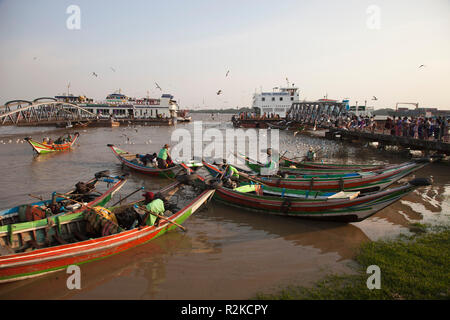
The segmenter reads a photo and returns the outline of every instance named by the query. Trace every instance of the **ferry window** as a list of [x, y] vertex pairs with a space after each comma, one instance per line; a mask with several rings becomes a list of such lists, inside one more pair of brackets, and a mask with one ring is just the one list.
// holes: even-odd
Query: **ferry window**
[[292, 101], [295, 99], [292, 97], [289, 99]]
[[265, 101], [265, 97], [262, 97], [262, 101]]
[[283, 97], [280, 97], [280, 101], [283, 101]]
[[272, 97], [272, 101], [275, 101], [275, 97]]

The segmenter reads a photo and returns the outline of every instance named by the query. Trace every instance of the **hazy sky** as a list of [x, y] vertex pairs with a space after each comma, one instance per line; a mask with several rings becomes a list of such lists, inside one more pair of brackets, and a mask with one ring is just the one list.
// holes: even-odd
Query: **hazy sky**
[[[270, 91], [273, 87], [286, 84], [286, 78], [300, 88], [300, 96], [309, 100], [322, 98], [325, 94], [334, 99], [348, 98], [361, 104], [366, 100], [377, 108], [394, 107], [396, 102], [419, 102], [421, 107], [437, 107], [450, 110], [450, 0], [392, 0], [388, 1], [336, 0], [236, 0], [84, 1], [44, 1], [0, 0], [0, 104], [13, 99], [32, 99], [43, 96], [53, 96], [67, 91], [67, 83], [71, 83], [70, 93], [101, 99], [119, 88], [129, 96], [142, 97], [148, 95], [158, 98], [161, 93], [155, 86], [154, 81], [162, 87], [164, 92], [173, 94], [184, 108], [249, 106], [255, 89]], [[66, 22], [70, 15], [65, 12], [69, 5], [78, 5], [81, 10], [80, 30], [67, 29]], [[378, 97], [379, 101], [371, 101], [373, 95]], [[223, 95], [215, 95], [220, 88]]]

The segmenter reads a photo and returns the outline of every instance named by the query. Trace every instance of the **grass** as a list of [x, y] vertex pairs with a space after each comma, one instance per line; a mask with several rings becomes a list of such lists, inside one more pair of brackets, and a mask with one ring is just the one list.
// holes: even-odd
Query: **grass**
[[[315, 284], [312, 288], [291, 286], [284, 289], [280, 292], [275, 294], [257, 294], [256, 299], [284, 300], [299, 299], [390, 299], [449, 299], [450, 283], [450, 227], [436, 227], [432, 229], [423, 225], [413, 225], [418, 231], [414, 236], [403, 236], [393, 240], [380, 240], [363, 244], [356, 255], [355, 259], [358, 263], [359, 267], [356, 275], [330, 275]], [[381, 288], [369, 290], [366, 283], [371, 274], [366, 274], [367, 266], [376, 265], [380, 267], [381, 273]]]

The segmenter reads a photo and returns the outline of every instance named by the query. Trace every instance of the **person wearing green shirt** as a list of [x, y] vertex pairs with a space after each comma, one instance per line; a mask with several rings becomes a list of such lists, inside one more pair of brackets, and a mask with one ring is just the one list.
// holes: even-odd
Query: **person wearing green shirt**
[[[164, 215], [165, 211], [164, 203], [162, 199], [156, 198], [152, 192], [147, 192], [143, 194], [145, 197], [146, 209], [151, 212], [155, 214], [162, 215]], [[145, 221], [146, 225], [152, 226], [156, 224], [159, 220], [160, 219], [156, 216], [151, 214], [150, 213]]]
[[[239, 180], [239, 172], [237, 169], [230, 165], [228, 165], [228, 168], [224, 176], [225, 179], [231, 179], [237, 181]], [[227, 167], [226, 161], [224, 161], [222, 165], [222, 169], [225, 170]]]
[[158, 167], [158, 168], [162, 169], [166, 169], [168, 166], [168, 165], [167, 161], [170, 156], [168, 150], [169, 152], [169, 145], [167, 144], [165, 144], [161, 150], [159, 152], [157, 157]]

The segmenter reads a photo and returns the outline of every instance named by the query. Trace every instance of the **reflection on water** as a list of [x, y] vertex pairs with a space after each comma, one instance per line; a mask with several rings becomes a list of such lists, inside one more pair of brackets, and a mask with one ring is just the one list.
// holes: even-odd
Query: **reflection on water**
[[[54, 273], [44, 277], [8, 284], [0, 285], [0, 299], [26, 298], [61, 299], [244, 299], [252, 296], [255, 292], [275, 290], [285, 284], [308, 284], [330, 272], [351, 272], [348, 263], [361, 243], [409, 232], [408, 225], [415, 222], [438, 224], [447, 223], [450, 212], [450, 172], [448, 164], [436, 164], [428, 166], [401, 181], [405, 182], [414, 177], [433, 176], [434, 185], [417, 190], [363, 222], [347, 224], [303, 220], [287, 217], [270, 216], [244, 211], [212, 202], [185, 222], [188, 232], [173, 231], [151, 242], [110, 258], [82, 265], [82, 288], [79, 292], [66, 290], [67, 275], [63, 272]], [[91, 178], [95, 172], [108, 169], [115, 176], [124, 171], [105, 144], [113, 143], [132, 153], [156, 153], [164, 143], [169, 142], [172, 132], [177, 128], [193, 129], [192, 122], [171, 127], [148, 127], [136, 126], [112, 128], [93, 128], [82, 130], [79, 141], [72, 151], [35, 157], [29, 144], [0, 144], [0, 169], [2, 173], [0, 188], [0, 209], [32, 201], [26, 194], [30, 193], [47, 197], [54, 191], [66, 191], [78, 182]], [[372, 148], [363, 148], [357, 145], [331, 141], [312, 136], [298, 135], [294, 137], [292, 132], [282, 131], [280, 135], [280, 152], [289, 151], [288, 156], [303, 156], [311, 145], [318, 151], [324, 160], [345, 163], [398, 163], [408, 160], [398, 154], [382, 152]], [[125, 186], [114, 197], [114, 202], [142, 186], [150, 190], [157, 190], [173, 182], [166, 179], [156, 178], [132, 172]], [[202, 119], [205, 127], [223, 130], [231, 128], [231, 123], [217, 123], [218, 118], [227, 121], [230, 115], [209, 115], [194, 114], [193, 119]], [[50, 134], [36, 131], [32, 137], [38, 139]], [[140, 197], [138, 192], [130, 200]], [[173, 201], [182, 201], [176, 195]], [[19, 131], [21, 138], [25, 132]]]

